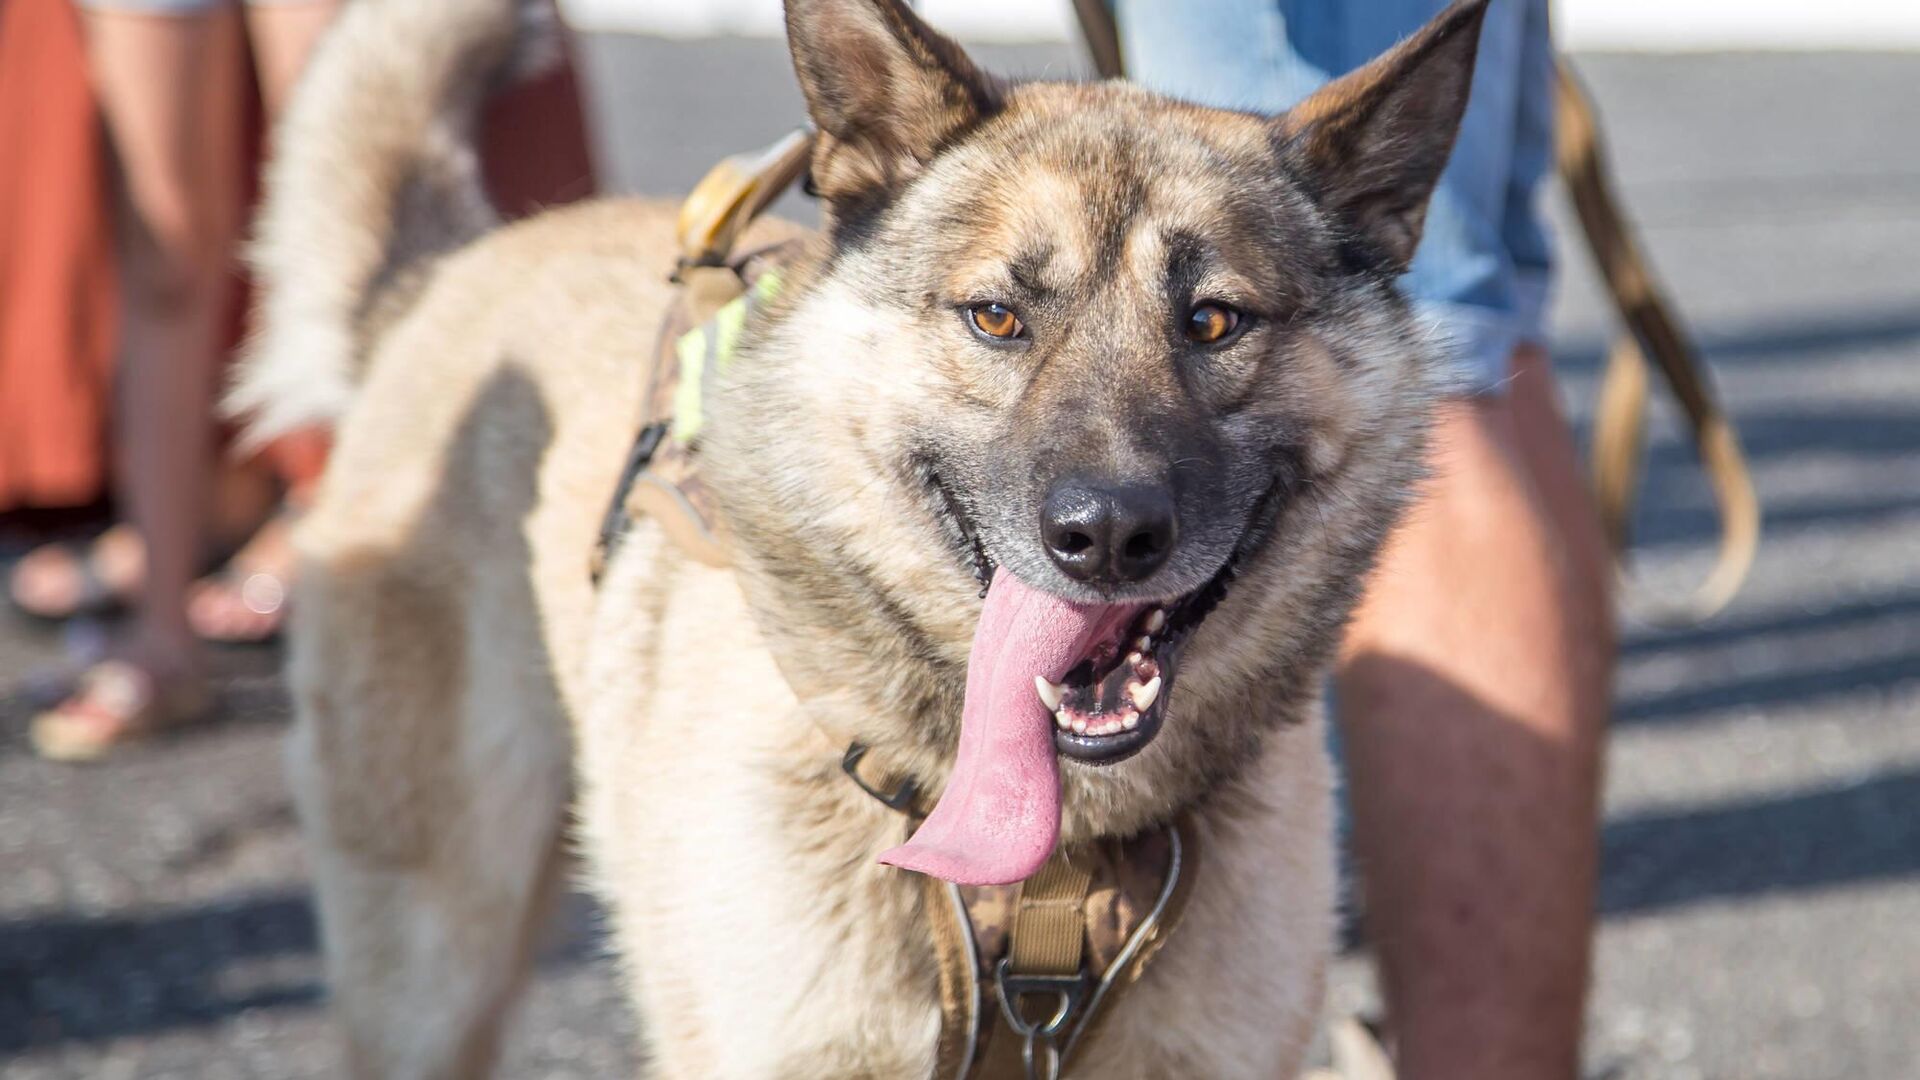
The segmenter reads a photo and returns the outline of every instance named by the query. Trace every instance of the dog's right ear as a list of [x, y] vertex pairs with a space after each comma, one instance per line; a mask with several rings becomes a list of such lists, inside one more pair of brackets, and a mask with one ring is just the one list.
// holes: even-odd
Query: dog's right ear
[[931, 29], [899, 0], [787, 0], [785, 7], [788, 36], [798, 78], [819, 136], [812, 167], [814, 189], [829, 200], [857, 199], [892, 186], [914, 174], [943, 147], [998, 107], [998, 86], [978, 71], [958, 45]]

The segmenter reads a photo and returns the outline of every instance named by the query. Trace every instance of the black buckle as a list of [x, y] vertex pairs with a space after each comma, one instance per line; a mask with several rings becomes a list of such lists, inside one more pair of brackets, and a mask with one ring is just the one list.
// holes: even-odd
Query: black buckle
[[869, 748], [857, 742], [850, 743], [841, 763], [842, 770], [861, 790], [890, 809], [903, 814], [911, 814], [913, 805], [918, 793], [917, 783], [911, 778], [906, 778], [892, 794], [884, 794], [869, 785], [858, 773], [857, 767]]

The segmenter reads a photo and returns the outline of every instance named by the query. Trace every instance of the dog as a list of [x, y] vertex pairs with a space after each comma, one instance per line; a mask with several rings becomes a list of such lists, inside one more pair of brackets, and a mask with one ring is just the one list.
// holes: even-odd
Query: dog
[[[646, 516], [626, 528], [596, 589], [587, 570], [636, 429], [658, 329], [673, 298], [674, 207], [640, 200], [598, 200], [501, 227], [480, 190], [470, 131], [487, 92], [539, 66], [545, 8], [509, 0], [351, 4], [321, 49], [280, 130], [255, 257], [265, 323], [233, 393], [260, 436], [316, 420], [339, 424], [317, 503], [302, 521], [290, 648], [292, 789], [311, 853], [327, 968], [358, 1076], [463, 1077], [485, 1072], [575, 839], [608, 915], [652, 1075], [673, 1079], [931, 1076], [942, 1016], [921, 875], [978, 887], [1025, 879], [1051, 858], [1184, 819], [1205, 853], [1178, 932], [1065, 1071], [1100, 1078], [1293, 1076], [1316, 1023], [1334, 927], [1333, 809], [1319, 686], [1373, 558], [1419, 482], [1427, 419], [1444, 389], [1443, 358], [1393, 284], [1410, 260], [1467, 97], [1484, 0], [1463, 0], [1403, 44], [1277, 118], [1201, 108], [1122, 84], [1009, 83], [988, 75], [898, 0], [786, 0], [788, 41], [816, 135], [809, 177], [824, 210], [820, 231], [762, 221], [748, 242], [789, 241], [779, 290], [748, 317], [736, 354], [706, 392], [699, 467], [730, 538], [731, 567], [691, 560]], [[917, 832], [841, 774], [850, 742], [877, 768], [940, 796]]]

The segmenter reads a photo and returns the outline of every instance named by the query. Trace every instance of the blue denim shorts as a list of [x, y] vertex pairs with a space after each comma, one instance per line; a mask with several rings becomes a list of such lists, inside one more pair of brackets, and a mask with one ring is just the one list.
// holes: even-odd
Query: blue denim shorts
[[[1518, 343], [1542, 341], [1552, 251], [1536, 199], [1552, 155], [1553, 71], [1546, 0], [1493, 0], [1486, 17], [1469, 104], [1455, 148], [1429, 209], [1422, 241], [1403, 285], [1416, 304], [1454, 344], [1462, 393], [1498, 392], [1509, 376], [1511, 354]], [[1446, 7], [1446, 0], [1114, 0], [1129, 77], [1164, 94], [1218, 107], [1276, 113], [1291, 107], [1324, 83], [1372, 59]]]

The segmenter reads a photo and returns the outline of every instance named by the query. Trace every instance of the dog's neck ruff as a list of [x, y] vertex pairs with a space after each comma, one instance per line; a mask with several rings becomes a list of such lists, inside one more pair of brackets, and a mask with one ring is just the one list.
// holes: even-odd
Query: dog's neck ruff
[[[942, 1021], [932, 1080], [1054, 1080], [1075, 1050], [1098, 1038], [1101, 1020], [1142, 975], [1179, 922], [1197, 870], [1198, 852], [1194, 829], [1178, 821], [1128, 840], [1100, 842], [1075, 851], [1058, 850], [1026, 881], [1008, 886], [961, 886], [924, 874], [918, 878], [938, 969]], [[870, 761], [865, 747], [856, 742], [847, 749], [840, 767], [860, 790], [904, 818], [909, 836], [921, 827], [929, 810], [920, 785], [911, 777], [888, 776]]]

